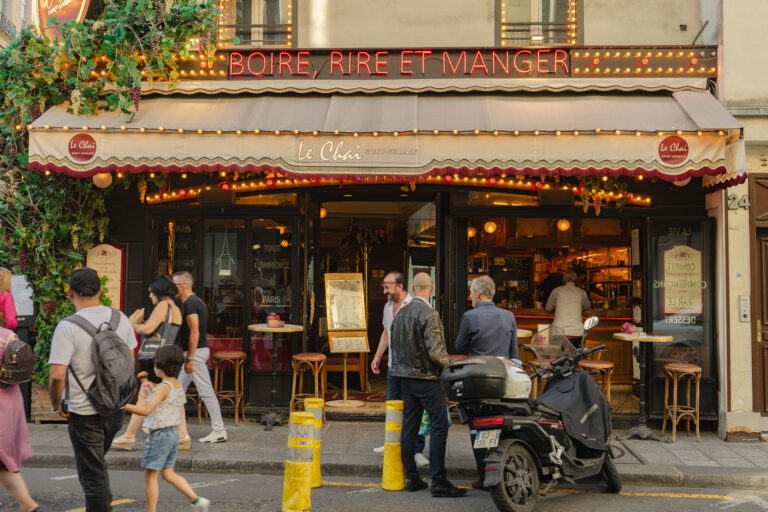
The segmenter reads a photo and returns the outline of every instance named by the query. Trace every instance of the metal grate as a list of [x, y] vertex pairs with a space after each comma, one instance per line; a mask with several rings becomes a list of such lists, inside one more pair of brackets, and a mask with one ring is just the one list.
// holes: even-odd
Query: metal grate
[[570, 44], [569, 27], [567, 23], [532, 22], [534, 23], [501, 23], [501, 39], [502, 45], [544, 46], [559, 45], [566, 45]]

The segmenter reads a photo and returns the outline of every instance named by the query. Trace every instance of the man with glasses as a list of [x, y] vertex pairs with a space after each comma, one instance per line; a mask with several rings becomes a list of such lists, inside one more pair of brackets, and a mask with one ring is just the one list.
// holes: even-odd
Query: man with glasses
[[199, 443], [219, 443], [227, 440], [227, 433], [225, 429], [220, 409], [220, 405], [212, 385], [209, 371], [206, 364], [210, 354], [206, 339], [208, 316], [208, 310], [204, 302], [193, 291], [193, 277], [189, 272], [183, 271], [174, 274], [172, 279], [178, 290], [180, 299], [183, 318], [177, 342], [185, 352], [185, 362], [178, 379], [185, 393], [190, 383], [194, 381], [198, 394], [203, 400], [211, 418], [212, 432], [199, 439]]
[[[383, 292], [387, 299], [383, 314], [383, 329], [377, 350], [371, 364], [371, 368], [374, 374], [380, 374], [380, 362], [383, 355], [391, 345], [391, 327], [394, 317], [402, 307], [410, 303], [413, 299], [412, 295], [407, 292], [406, 280], [404, 275], [399, 272], [391, 272], [384, 277], [382, 284]], [[402, 400], [400, 378], [391, 375], [392, 353], [388, 359], [387, 386], [387, 400]], [[428, 465], [429, 461], [422, 453], [425, 447], [425, 436], [418, 435], [415, 446], [415, 460], [417, 465], [422, 466]], [[373, 451], [380, 454], [384, 453], [384, 446], [375, 447]]]

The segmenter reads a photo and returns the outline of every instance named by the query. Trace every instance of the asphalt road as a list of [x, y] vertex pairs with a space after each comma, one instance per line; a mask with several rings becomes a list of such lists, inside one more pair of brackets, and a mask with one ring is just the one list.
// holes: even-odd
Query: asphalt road
[[[618, 495], [605, 494], [600, 485], [594, 484], [556, 491], [540, 499], [538, 510], [542, 512], [567, 512], [602, 511], [643, 512], [652, 511], [695, 512], [713, 511], [756, 512], [768, 511], [768, 491], [729, 491], [706, 489], [627, 487]], [[467, 497], [452, 499], [432, 498], [427, 490], [415, 493], [382, 491], [378, 481], [370, 479], [328, 478], [324, 487], [312, 491], [312, 509], [316, 511], [401, 511], [436, 512], [463, 511], [491, 512], [497, 510], [488, 493], [469, 489]], [[229, 474], [186, 474], [185, 476], [201, 495], [212, 500], [211, 511], [244, 512], [279, 512], [281, 505], [283, 480], [281, 476]], [[25, 469], [23, 473], [30, 488], [45, 512], [67, 512], [81, 510], [84, 504], [75, 471], [63, 469]], [[144, 488], [143, 473], [131, 471], [112, 471], [111, 476], [115, 512], [144, 511]], [[159, 511], [168, 512], [190, 510], [188, 502], [178, 491], [161, 481]], [[7, 493], [0, 488], [0, 511], [19, 510]], [[459, 485], [468, 485], [468, 482], [454, 482]]]

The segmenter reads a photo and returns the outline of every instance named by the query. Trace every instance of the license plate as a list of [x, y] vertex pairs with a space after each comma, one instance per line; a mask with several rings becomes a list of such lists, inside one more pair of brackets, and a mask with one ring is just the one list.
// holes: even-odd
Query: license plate
[[500, 428], [495, 430], [478, 431], [475, 438], [473, 447], [477, 449], [482, 448], [494, 448], [498, 446], [501, 432]]

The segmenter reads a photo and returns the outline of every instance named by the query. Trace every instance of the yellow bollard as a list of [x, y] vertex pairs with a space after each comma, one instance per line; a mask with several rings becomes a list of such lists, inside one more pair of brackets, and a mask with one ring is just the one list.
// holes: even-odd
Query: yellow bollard
[[404, 470], [401, 453], [401, 433], [403, 425], [403, 410], [404, 404], [402, 400], [391, 400], [386, 402], [385, 447], [384, 451], [382, 485], [383, 490], [399, 491], [405, 489], [405, 483]]
[[290, 418], [287, 457], [285, 464], [282, 512], [301, 512], [311, 510], [311, 503], [310, 499], [313, 450], [314, 441], [313, 436], [314, 423], [315, 419], [313, 414], [305, 412], [292, 412]]
[[321, 446], [322, 444], [321, 437], [323, 422], [323, 416], [324, 400], [321, 398], [306, 398], [304, 402], [305, 411], [314, 415], [314, 438], [313, 461], [313, 465], [311, 483], [311, 488], [317, 488], [322, 487], [321, 464]]

